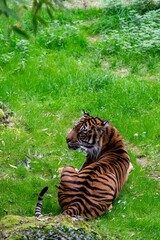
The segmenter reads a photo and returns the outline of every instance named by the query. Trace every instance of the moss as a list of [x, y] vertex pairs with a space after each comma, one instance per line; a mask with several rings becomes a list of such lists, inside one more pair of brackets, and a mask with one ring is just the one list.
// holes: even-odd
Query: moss
[[2, 228], [10, 228], [14, 227], [18, 224], [20, 223], [21, 219], [21, 217], [19, 216], [13, 215], [9, 215], [4, 217], [1, 219], [1, 224]]
[[85, 238], [87, 240], [102, 239], [98, 236], [99, 235], [91, 230], [91, 225], [85, 221], [80, 220], [80, 219], [65, 217], [57, 216], [59, 217], [44, 217], [38, 220], [34, 217], [23, 217], [10, 215], [2, 218], [1, 223], [2, 234], [2, 238], [10, 239], [29, 239], [43, 239], [53, 239], [53, 235], [55, 240], [57, 236], [57, 238], [60, 239], [66, 239], [70, 240], [75, 239], [83, 239]]
[[5, 116], [4, 112], [0, 107], [0, 120], [2, 120]]

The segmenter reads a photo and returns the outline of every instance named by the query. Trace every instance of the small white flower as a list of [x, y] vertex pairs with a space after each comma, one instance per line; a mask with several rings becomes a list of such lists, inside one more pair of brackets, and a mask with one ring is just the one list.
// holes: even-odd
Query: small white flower
[[134, 137], [138, 137], [139, 135], [140, 134], [136, 133], [135, 132]]

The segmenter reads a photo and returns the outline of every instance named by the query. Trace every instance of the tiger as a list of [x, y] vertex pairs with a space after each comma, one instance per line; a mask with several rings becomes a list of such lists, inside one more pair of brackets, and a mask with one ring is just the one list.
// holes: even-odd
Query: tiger
[[[96, 117], [90, 115], [83, 110], [83, 114], [79, 121], [75, 124], [72, 130], [67, 134], [66, 140], [69, 149], [74, 150], [80, 149], [86, 154], [86, 159], [79, 171], [72, 166], [68, 166], [60, 169], [61, 174], [59, 187], [58, 188], [58, 198], [59, 204], [62, 209], [62, 215], [73, 217], [80, 217], [84, 219], [93, 219], [98, 217], [111, 210], [113, 202], [119, 195], [125, 182], [127, 181], [129, 173], [133, 170], [133, 165], [132, 165], [123, 139], [116, 128], [106, 120]], [[47, 191], [46, 187], [41, 193], [36, 208], [35, 213], [36, 217], [41, 216], [41, 211], [43, 195]]]

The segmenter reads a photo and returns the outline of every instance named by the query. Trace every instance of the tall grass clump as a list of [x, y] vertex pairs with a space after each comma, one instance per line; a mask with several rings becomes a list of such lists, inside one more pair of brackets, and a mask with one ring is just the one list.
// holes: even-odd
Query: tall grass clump
[[133, 1], [132, 1], [130, 6], [131, 8], [136, 10], [138, 13], [143, 15], [144, 14], [147, 12], [154, 10], [156, 10], [160, 8], [160, 3], [159, 1], [151, 0], [135, 0]]
[[80, 33], [79, 28], [78, 28], [72, 24], [72, 25], [68, 23], [64, 24], [65, 23], [61, 24], [59, 21], [55, 21], [52, 23], [50, 23], [48, 28], [44, 29], [42, 29], [37, 37], [37, 40], [39, 44], [39, 46], [44, 48], [51, 49], [60, 50], [58, 49], [63, 49], [71, 51], [72, 49], [73, 43], [74, 45], [74, 51], [77, 51], [86, 50], [87, 46], [87, 42], [83, 35]]
[[121, 18], [121, 23], [123, 27], [123, 29], [119, 30], [115, 29], [109, 32], [111, 33], [107, 34], [106, 35], [106, 44], [111, 48], [114, 53], [123, 52], [126, 54], [127, 52], [131, 52], [137, 54], [145, 54], [145, 53], [149, 54], [149, 53], [153, 54], [160, 51], [160, 41], [159, 37], [160, 31], [160, 21], [159, 17], [160, 13], [160, 9], [157, 10], [150, 11], [143, 15], [144, 16], [140, 15], [139, 14], [134, 12], [130, 12], [133, 18], [131, 22], [126, 22], [124, 18]]
[[[135, 71], [137, 62], [142, 63], [142, 62], [152, 69], [156, 62], [159, 54], [160, 48], [160, 37], [159, 39], [160, 31], [160, 9], [158, 3], [151, 1], [147, 1], [146, 4], [142, 1], [138, 2], [136, 1], [129, 5], [123, 5], [120, 3], [113, 2], [105, 9], [101, 10], [101, 16], [95, 20], [95, 22], [91, 23], [87, 29], [88, 33], [94, 36], [98, 34], [102, 37], [96, 42], [97, 46], [101, 55], [106, 57], [113, 56], [118, 56], [124, 61], [124, 65], [130, 65], [130, 60], [133, 59], [132, 67]], [[152, 55], [156, 59], [154, 60], [150, 61]], [[141, 12], [139, 11], [145, 7], [145, 11]]]

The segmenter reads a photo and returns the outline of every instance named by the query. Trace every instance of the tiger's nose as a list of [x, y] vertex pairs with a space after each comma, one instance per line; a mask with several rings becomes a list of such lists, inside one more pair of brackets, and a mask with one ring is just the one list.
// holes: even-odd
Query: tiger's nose
[[72, 140], [71, 139], [70, 140], [67, 136], [66, 138], [66, 142], [68, 143]]
[[72, 141], [73, 141], [73, 137], [74, 139], [73, 135], [74, 137], [73, 132], [72, 130], [71, 130], [66, 137], [66, 142], [69, 143]]

